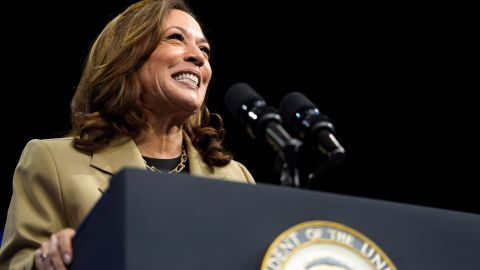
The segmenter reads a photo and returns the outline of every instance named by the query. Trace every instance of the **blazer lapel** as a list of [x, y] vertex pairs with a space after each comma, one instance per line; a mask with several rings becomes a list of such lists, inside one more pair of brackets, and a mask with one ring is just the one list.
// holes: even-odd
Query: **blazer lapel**
[[[97, 153], [93, 153], [90, 165], [105, 173], [112, 175], [116, 173], [125, 167], [145, 169], [145, 165], [140, 153], [134, 141], [128, 137], [123, 137], [118, 139], [113, 140], [107, 148]], [[108, 187], [109, 182], [109, 178], [98, 187], [103, 194]]]
[[188, 157], [190, 175], [210, 178], [225, 179], [228, 177], [228, 174], [223, 168], [217, 167], [210, 169], [208, 165], [204, 162], [200, 154], [194, 147], [188, 136], [184, 133], [184, 140], [186, 144]]
[[[109, 174], [110, 176], [116, 173], [125, 167], [142, 169], [146, 170], [144, 161], [133, 139], [127, 137], [123, 137], [113, 141], [109, 146], [102, 151], [92, 155], [92, 159], [90, 165], [105, 173]], [[228, 172], [225, 168], [216, 167], [212, 169], [204, 162], [199, 152], [194, 147], [188, 136], [184, 132], [184, 139], [187, 149], [190, 175], [202, 177], [221, 179], [225, 179], [229, 178]], [[109, 185], [109, 177], [99, 186], [99, 190], [104, 194]]]

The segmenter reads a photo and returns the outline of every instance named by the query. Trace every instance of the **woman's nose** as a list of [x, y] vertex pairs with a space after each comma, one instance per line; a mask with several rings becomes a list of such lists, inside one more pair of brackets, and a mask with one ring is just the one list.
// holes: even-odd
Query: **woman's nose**
[[195, 45], [188, 45], [185, 54], [185, 61], [194, 63], [196, 65], [200, 67], [201, 67], [205, 64], [206, 60], [206, 57], [202, 51]]

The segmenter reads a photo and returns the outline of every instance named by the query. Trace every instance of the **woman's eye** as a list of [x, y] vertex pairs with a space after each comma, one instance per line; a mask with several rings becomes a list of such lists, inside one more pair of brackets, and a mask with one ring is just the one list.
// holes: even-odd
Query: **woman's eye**
[[200, 50], [208, 57], [210, 57], [211, 53], [210, 48], [206, 47], [201, 47]]
[[183, 35], [178, 33], [175, 33], [170, 35], [166, 38], [171, 39], [175, 39], [180, 41], [184, 41], [184, 39]]

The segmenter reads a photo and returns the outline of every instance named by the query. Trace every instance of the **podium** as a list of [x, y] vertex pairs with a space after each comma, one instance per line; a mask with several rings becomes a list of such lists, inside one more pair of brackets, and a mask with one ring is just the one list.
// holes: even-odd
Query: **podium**
[[252, 185], [195, 177], [187, 175], [156, 174], [138, 169], [124, 169], [112, 178], [109, 188], [79, 228], [73, 241], [74, 259], [69, 269], [77, 270], [112, 269], [120, 270], [143, 269], [207, 269], [250, 270], [259, 269], [266, 251], [278, 235], [295, 225], [306, 221], [319, 220], [337, 222], [353, 228], [369, 238], [381, 248], [397, 268], [402, 270], [449, 269], [480, 269], [480, 216], [472, 214], [342, 195], [262, 184]]

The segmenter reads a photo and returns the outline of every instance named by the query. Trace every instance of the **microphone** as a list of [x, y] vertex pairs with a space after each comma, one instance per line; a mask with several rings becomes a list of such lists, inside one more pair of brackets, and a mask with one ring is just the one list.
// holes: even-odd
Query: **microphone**
[[300, 139], [314, 146], [327, 156], [327, 157], [334, 165], [340, 163], [344, 158], [345, 154], [345, 150], [334, 136], [335, 129], [329, 118], [320, 112], [320, 111], [306, 96], [299, 92], [293, 92], [286, 95], [281, 101], [279, 107], [279, 113], [286, 123], [297, 135]]
[[248, 132], [251, 137], [266, 141], [273, 146], [275, 150], [283, 150], [287, 147], [293, 145], [297, 147], [302, 143], [299, 140], [292, 138], [285, 130], [282, 126], [282, 119], [275, 108], [268, 105], [265, 100], [246, 83], [236, 83], [227, 90], [224, 101], [226, 106], [235, 117], [246, 126]]

